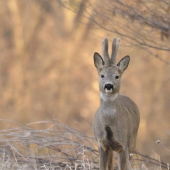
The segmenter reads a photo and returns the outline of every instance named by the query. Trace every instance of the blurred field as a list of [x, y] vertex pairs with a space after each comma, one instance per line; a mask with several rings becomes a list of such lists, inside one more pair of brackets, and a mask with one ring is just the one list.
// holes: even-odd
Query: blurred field
[[[108, 33], [106, 30], [100, 29], [91, 21], [82, 17], [79, 13], [74, 13], [61, 6], [58, 1], [36, 0], [1, 0], [0, 3], [0, 48], [1, 52], [0, 59], [0, 118], [13, 120], [24, 124], [36, 121], [57, 119], [67, 125], [70, 125], [81, 130], [86, 134], [92, 136], [92, 130], [91, 126], [95, 112], [99, 104], [98, 81], [97, 71], [93, 65], [93, 55], [96, 51], [101, 53], [101, 42], [104, 37], [108, 37], [111, 43], [113, 37], [119, 35]], [[121, 37], [121, 44], [118, 61], [127, 54], [131, 56], [131, 62], [122, 79], [121, 93], [128, 96], [134, 100], [139, 107], [141, 115], [141, 121], [137, 144], [137, 150], [141, 152], [150, 154], [154, 152], [158, 153], [163, 160], [167, 162], [170, 160], [170, 152], [156, 144], [157, 137], [159, 136], [167, 148], [170, 148], [170, 126], [169, 122], [170, 118], [170, 88], [169, 84], [170, 76], [170, 69], [169, 65], [148, 53], [142, 49], [131, 46], [126, 47], [126, 41]], [[165, 60], [169, 61], [169, 52], [161, 51], [155, 51]], [[12, 126], [7, 122], [1, 122], [0, 129], [10, 128]], [[45, 127], [41, 123], [38, 128]], [[160, 43], [169, 43], [169, 39], [167, 42], [163, 41]]]

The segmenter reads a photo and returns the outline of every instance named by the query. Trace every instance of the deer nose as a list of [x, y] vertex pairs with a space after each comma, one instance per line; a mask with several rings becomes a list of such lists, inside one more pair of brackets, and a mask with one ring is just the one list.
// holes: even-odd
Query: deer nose
[[113, 90], [113, 84], [105, 84], [105, 88], [108, 90], [110, 90], [112, 88]]

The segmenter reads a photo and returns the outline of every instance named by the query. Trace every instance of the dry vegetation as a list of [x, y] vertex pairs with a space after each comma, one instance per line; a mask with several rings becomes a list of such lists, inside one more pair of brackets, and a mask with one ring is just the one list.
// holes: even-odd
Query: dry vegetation
[[[101, 53], [101, 42], [103, 38], [107, 36], [110, 42], [115, 35], [121, 38], [121, 46], [119, 54], [120, 58], [128, 54], [131, 56], [131, 62], [129, 67], [122, 79], [121, 93], [130, 97], [138, 104], [141, 114], [141, 121], [137, 144], [139, 152], [149, 154], [155, 151], [167, 163], [170, 159], [170, 153], [164, 146], [170, 149], [170, 127], [169, 122], [170, 118], [169, 109], [170, 93], [169, 82], [170, 78], [169, 69], [170, 28], [169, 27], [169, 1], [164, 0], [160, 1], [130, 1], [130, 4], [116, 0], [96, 1], [82, 0], [78, 1], [70, 0], [63, 1], [53, 0], [0, 0], [0, 48], [1, 52], [0, 59], [0, 118], [5, 119], [9, 119], [23, 123], [16, 128], [11, 125], [9, 130], [7, 122], [2, 121], [0, 124], [0, 129], [7, 129], [0, 131], [4, 138], [0, 138], [1, 144], [1, 160], [0, 166], [19, 167], [27, 162], [29, 166], [40, 168], [42, 159], [47, 161], [47, 168], [50, 161], [56, 166], [56, 162], [62, 160], [57, 158], [63, 154], [53, 148], [44, 147], [49, 143], [51, 147], [56, 146], [56, 140], [60, 143], [59, 135], [63, 143], [65, 135], [69, 143], [68, 150], [71, 146], [69, 136], [63, 134], [72, 133], [71, 128], [63, 126], [64, 131], [62, 135], [55, 128], [59, 125], [55, 122], [51, 122], [51, 129], [47, 124], [39, 123], [34, 124], [39, 130], [23, 125], [31, 122], [50, 119], [54, 117], [68, 125], [74, 126], [84, 132], [87, 136], [80, 133], [76, 131], [75, 136], [72, 134], [78, 141], [77, 145], [69, 151], [72, 158], [76, 157], [76, 160], [83, 160], [83, 147], [86, 146], [92, 149], [93, 139], [89, 138], [92, 133], [91, 127], [88, 122], [92, 122], [96, 110], [99, 104], [97, 73], [93, 64], [93, 55], [95, 51]], [[97, 156], [97, 152], [86, 148], [87, 152], [94, 155], [87, 160], [91, 160]], [[154, 144], [159, 135], [164, 142], [163, 146]], [[74, 166], [65, 154], [62, 162], [66, 162], [70, 166]], [[150, 166], [141, 163], [137, 164], [139, 170], [143, 165], [143, 170]], [[142, 160], [150, 161], [150, 158], [142, 157]], [[62, 4], [72, 10], [70, 11], [60, 5]], [[77, 157], [77, 153], [81, 153], [82, 158]], [[86, 139], [86, 143], [82, 143], [82, 138]], [[47, 141], [51, 139], [55, 141], [54, 143]], [[155, 167], [160, 170], [160, 165]], [[87, 143], [88, 139], [91, 143]], [[58, 148], [62, 145], [58, 144]]]
[[[95, 147], [96, 143], [94, 138], [86, 135], [78, 130], [62, 124], [55, 120], [53, 121], [44, 121], [32, 123], [28, 125], [24, 125], [7, 120], [1, 120], [1, 122], [5, 122], [9, 125], [9, 129], [1, 130], [0, 133], [0, 170], [18, 169], [32, 169], [39, 170], [37, 169], [52, 170], [93, 170], [98, 169], [98, 152]], [[161, 161], [160, 157], [155, 154], [156, 158], [152, 158], [145, 155], [140, 154], [135, 152], [131, 161], [131, 165], [134, 170], [142, 170], [169, 169], [168, 165], [162, 162]], [[48, 126], [48, 128], [44, 128], [38, 129], [33, 127], [38, 124]]]

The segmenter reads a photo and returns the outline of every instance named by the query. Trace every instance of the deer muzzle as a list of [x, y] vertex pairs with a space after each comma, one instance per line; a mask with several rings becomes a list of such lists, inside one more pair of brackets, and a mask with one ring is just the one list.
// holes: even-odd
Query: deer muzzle
[[113, 92], [114, 86], [113, 88], [113, 84], [105, 84], [104, 88], [105, 92], [109, 92], [109, 93]]

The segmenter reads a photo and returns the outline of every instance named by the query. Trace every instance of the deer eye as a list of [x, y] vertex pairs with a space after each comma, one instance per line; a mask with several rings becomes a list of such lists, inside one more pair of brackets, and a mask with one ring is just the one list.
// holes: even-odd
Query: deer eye
[[116, 79], [119, 79], [119, 76], [115, 76]]
[[102, 73], [101, 78], [104, 78], [104, 75]]

